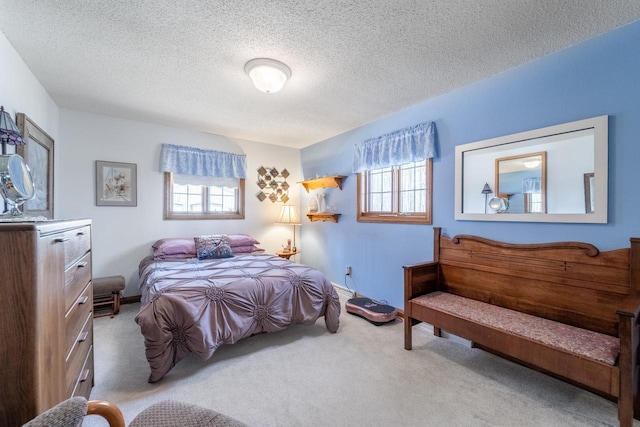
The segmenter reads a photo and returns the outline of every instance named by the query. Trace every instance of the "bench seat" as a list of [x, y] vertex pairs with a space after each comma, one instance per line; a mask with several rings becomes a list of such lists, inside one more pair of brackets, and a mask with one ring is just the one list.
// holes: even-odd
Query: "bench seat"
[[630, 238], [630, 246], [603, 252], [593, 245], [583, 242], [516, 243], [501, 242], [478, 236], [462, 234], [450, 238], [441, 234], [441, 228], [434, 227], [433, 261], [404, 266], [404, 347], [409, 351], [412, 347], [412, 327], [422, 322], [432, 325], [437, 337], [444, 331], [471, 341], [474, 347], [485, 350], [592, 391], [618, 403], [618, 420], [621, 427], [632, 427], [634, 418], [640, 420], [640, 238]]
[[561, 323], [483, 302], [439, 291], [415, 297], [412, 302], [420, 305], [456, 316], [474, 323], [490, 327], [505, 332], [584, 358], [604, 363], [612, 366], [616, 364], [620, 347], [619, 339], [608, 335]]

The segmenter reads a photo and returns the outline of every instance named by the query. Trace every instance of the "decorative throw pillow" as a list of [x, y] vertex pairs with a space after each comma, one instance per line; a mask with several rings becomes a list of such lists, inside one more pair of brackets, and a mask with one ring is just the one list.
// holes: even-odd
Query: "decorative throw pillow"
[[233, 253], [230, 245], [228, 236], [224, 234], [218, 235], [204, 235], [199, 237], [195, 237], [194, 239], [198, 260], [207, 259], [226, 258], [233, 257]]

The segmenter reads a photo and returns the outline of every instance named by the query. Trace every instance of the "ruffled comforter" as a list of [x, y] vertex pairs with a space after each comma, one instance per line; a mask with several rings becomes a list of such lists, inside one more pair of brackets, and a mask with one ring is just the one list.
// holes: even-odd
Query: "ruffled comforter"
[[204, 361], [211, 357], [217, 348], [257, 333], [281, 331], [294, 324], [313, 324], [321, 316], [325, 316], [325, 325], [330, 332], [335, 333], [339, 325], [340, 305], [337, 293], [324, 274], [313, 268], [271, 255], [242, 255], [224, 259], [206, 260], [191, 259], [154, 261], [150, 256], [140, 262], [141, 309], [136, 318], [145, 340], [146, 354], [151, 370], [149, 382], [157, 382], [191, 351]]

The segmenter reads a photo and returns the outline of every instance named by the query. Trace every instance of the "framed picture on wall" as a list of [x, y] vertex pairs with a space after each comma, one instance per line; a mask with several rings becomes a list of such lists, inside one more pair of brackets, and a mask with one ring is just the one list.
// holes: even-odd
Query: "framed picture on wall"
[[104, 161], [96, 161], [96, 206], [137, 206], [137, 165], [132, 163], [128, 163]]
[[25, 145], [16, 147], [16, 153], [23, 157], [30, 169], [33, 177], [36, 192], [34, 199], [25, 202], [22, 209], [26, 214], [34, 216], [41, 215], [49, 219], [53, 219], [54, 163], [54, 140], [28, 117], [23, 113], [16, 113], [16, 123], [25, 141]]

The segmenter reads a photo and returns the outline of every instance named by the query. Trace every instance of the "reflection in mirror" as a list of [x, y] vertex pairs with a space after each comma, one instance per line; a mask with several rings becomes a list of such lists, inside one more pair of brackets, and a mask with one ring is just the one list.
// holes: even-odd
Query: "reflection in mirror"
[[[578, 121], [462, 145], [456, 147], [456, 207], [455, 216], [460, 220], [607, 223], [608, 149], [608, 115], [594, 118]], [[494, 189], [488, 197], [503, 199], [509, 207], [498, 212], [487, 205], [487, 194], [482, 192], [484, 183], [494, 181]], [[585, 174], [591, 174], [588, 183]]]
[[595, 209], [595, 196], [594, 191], [595, 189], [594, 180], [595, 182], [594, 173], [585, 173], [584, 176], [585, 205], [585, 213], [593, 213]]
[[489, 201], [488, 205], [494, 212], [499, 213], [507, 211], [509, 207], [509, 202], [507, 197], [494, 197]]
[[497, 197], [508, 200], [508, 208], [499, 212], [520, 213], [546, 213], [546, 151], [505, 157], [495, 159], [495, 186]]

